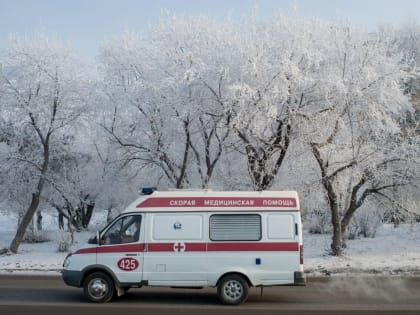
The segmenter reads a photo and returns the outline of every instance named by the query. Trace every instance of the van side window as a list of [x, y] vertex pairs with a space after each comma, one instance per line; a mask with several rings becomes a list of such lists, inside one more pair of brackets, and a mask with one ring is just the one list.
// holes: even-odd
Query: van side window
[[289, 214], [268, 214], [267, 217], [267, 235], [269, 239], [294, 239], [296, 234], [295, 230], [295, 226], [294, 217]]
[[141, 222], [141, 215], [131, 215], [129, 216], [125, 216], [115, 221], [112, 225], [105, 233], [102, 237], [102, 243], [107, 245], [114, 244], [129, 243], [139, 241]]
[[257, 214], [215, 214], [210, 216], [210, 239], [213, 241], [257, 241], [261, 240], [261, 216]]

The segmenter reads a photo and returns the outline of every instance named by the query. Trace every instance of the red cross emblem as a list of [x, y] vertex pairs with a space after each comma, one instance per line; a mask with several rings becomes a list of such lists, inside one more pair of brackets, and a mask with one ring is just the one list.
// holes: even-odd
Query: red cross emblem
[[186, 248], [186, 247], [185, 243], [177, 242], [179, 243], [174, 243], [173, 248], [174, 251], [177, 252], [184, 252]]

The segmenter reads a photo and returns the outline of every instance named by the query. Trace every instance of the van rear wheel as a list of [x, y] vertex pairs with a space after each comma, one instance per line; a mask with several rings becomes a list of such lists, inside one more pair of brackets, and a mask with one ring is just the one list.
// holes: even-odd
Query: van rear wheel
[[90, 301], [98, 303], [104, 303], [109, 301], [112, 299], [115, 290], [113, 280], [106, 274], [102, 272], [95, 272], [90, 275], [85, 279], [83, 287], [84, 287], [84, 294]]
[[221, 279], [218, 285], [217, 291], [218, 297], [222, 304], [231, 305], [238, 305], [242, 303], [247, 299], [248, 295], [249, 287], [248, 283], [244, 277], [240, 275], [233, 274], [231, 275], [227, 275]]

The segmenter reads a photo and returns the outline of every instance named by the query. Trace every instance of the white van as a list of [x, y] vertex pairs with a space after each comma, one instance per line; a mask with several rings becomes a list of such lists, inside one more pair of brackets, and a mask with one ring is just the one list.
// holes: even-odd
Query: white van
[[186, 190], [164, 191], [143, 190], [146, 194], [141, 196], [83, 247], [68, 255], [64, 261], [62, 277], [67, 285], [82, 287], [87, 298], [94, 302], [107, 302], [114, 296], [121, 296], [127, 289], [144, 285], [153, 286], [184, 287], [192, 288], [217, 287], [217, 296], [223, 304], [240, 304], [246, 300], [250, 286], [259, 287], [281, 285], [304, 285], [302, 229], [298, 195], [295, 191], [227, 192], [218, 192], [210, 190]]

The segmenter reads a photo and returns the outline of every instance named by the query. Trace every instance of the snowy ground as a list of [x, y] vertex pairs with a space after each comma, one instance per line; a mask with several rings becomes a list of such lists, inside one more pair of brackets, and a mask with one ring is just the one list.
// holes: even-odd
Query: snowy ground
[[[396, 229], [391, 225], [384, 225], [378, 230], [376, 238], [370, 239], [364, 238], [348, 241], [347, 248], [343, 257], [333, 257], [326, 254], [330, 244], [331, 235], [312, 235], [304, 232], [304, 248], [305, 270], [309, 276], [316, 276], [342, 274], [385, 274], [389, 275], [396, 274], [407, 276], [420, 276], [420, 224], [414, 225], [402, 225]], [[59, 274], [63, 260], [67, 254], [58, 252], [58, 241], [62, 236], [55, 230], [57, 225], [55, 216], [44, 215], [46, 234], [52, 241], [34, 244], [22, 243], [19, 249], [19, 253], [15, 255], [0, 255], [0, 273]], [[16, 229], [16, 217], [0, 212], [0, 249], [9, 246]], [[105, 217], [103, 213], [93, 218], [93, 227], [91, 232], [75, 233], [77, 243], [71, 247], [72, 251], [87, 240], [94, 230], [105, 222]]]
[[388, 275], [399, 274], [410, 276], [420, 276], [420, 224], [411, 225], [407, 224], [400, 225], [397, 229], [388, 223], [378, 229], [376, 238], [364, 238], [348, 241], [344, 257], [333, 257], [326, 254], [331, 242], [331, 235], [318, 235], [304, 234], [305, 262], [305, 271], [314, 276], [336, 274], [353, 274], [357, 273], [370, 274], [384, 274]]

